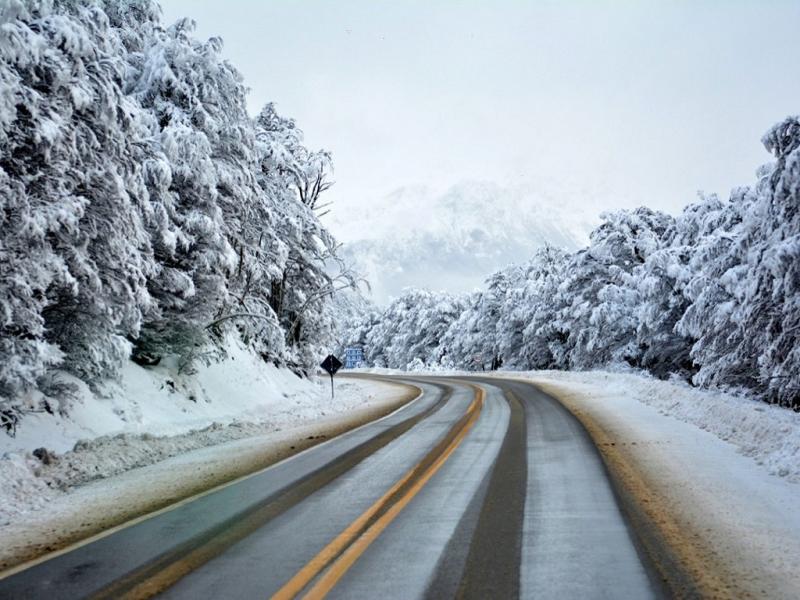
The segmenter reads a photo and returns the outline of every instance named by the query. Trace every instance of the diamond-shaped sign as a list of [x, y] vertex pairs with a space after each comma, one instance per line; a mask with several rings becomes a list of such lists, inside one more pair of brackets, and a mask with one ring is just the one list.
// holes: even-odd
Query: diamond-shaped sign
[[344, 365], [341, 362], [338, 358], [331, 354], [327, 356], [321, 364], [321, 367], [332, 376]]

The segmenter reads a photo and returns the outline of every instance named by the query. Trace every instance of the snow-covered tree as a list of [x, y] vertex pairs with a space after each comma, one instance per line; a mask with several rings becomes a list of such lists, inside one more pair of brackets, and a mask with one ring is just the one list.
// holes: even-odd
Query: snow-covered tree
[[139, 106], [122, 92], [120, 85], [125, 75], [124, 49], [101, 8], [93, 3], [55, 4], [44, 2], [7, 3], [1, 17], [0, 46], [3, 88], [0, 127], [3, 217], [2, 268], [4, 273], [3, 306], [4, 389], [11, 394], [31, 385], [54, 363], [88, 380], [111, 375], [130, 350], [128, 338], [137, 337], [144, 316], [152, 305], [146, 282], [157, 271], [145, 224], [151, 212], [141, 166], [148, 153], [139, 142], [146, 133]]
[[702, 266], [702, 262], [692, 260], [701, 239], [713, 232], [718, 225], [718, 218], [725, 205], [715, 195], [701, 196], [699, 202], [689, 205], [667, 230], [660, 248], [648, 256], [645, 262], [635, 273], [640, 302], [638, 313], [637, 343], [642, 353], [641, 366], [662, 378], [672, 375], [678, 375], [688, 379], [698, 368], [691, 358], [690, 352], [695, 339], [678, 325], [690, 305], [687, 285], [695, 275], [694, 267]]
[[362, 280], [341, 258], [337, 242], [322, 224], [315, 209], [319, 208], [320, 195], [330, 186], [324, 181], [328, 171], [318, 172], [318, 181], [305, 190], [304, 177], [318, 168], [329, 169], [329, 157], [320, 164], [320, 156], [328, 156], [324, 151], [310, 152], [303, 145], [303, 134], [292, 120], [279, 116], [273, 104], [266, 104], [255, 120], [259, 157], [259, 183], [267, 196], [276, 199], [274, 206], [277, 250], [275, 259], [270, 261], [272, 282], [269, 296], [271, 309], [286, 332], [286, 342], [293, 350], [296, 360], [311, 361], [325, 348], [330, 349], [338, 336], [333, 302], [337, 292], [357, 288]]
[[446, 293], [436, 293], [424, 290], [408, 289], [387, 307], [378, 323], [365, 337], [367, 358], [373, 364], [390, 368], [405, 368], [414, 361], [421, 366], [438, 366], [441, 362], [441, 341], [445, 333], [453, 322], [462, 312], [464, 308], [463, 302], [459, 298]]
[[492, 358], [496, 356], [495, 329], [495, 323], [488, 324], [485, 318], [487, 301], [486, 293], [481, 291], [468, 295], [463, 301], [464, 309], [450, 325], [441, 337], [441, 348], [439, 352], [443, 366], [450, 368], [473, 370], [484, 370], [487, 365], [491, 365]]
[[253, 151], [244, 131], [247, 121], [244, 105], [244, 88], [237, 73], [220, 57], [221, 43], [217, 38], [202, 43], [190, 37], [195, 24], [184, 18], [168, 28], [149, 27], [142, 39], [141, 52], [135, 54], [127, 84], [128, 91], [151, 115], [151, 137], [157, 156], [146, 164], [150, 195], [156, 217], [152, 223], [154, 248], [160, 268], [158, 276], [150, 280], [150, 290], [158, 305], [158, 313], [148, 322], [138, 343], [140, 351], [156, 352], [171, 351], [186, 353], [203, 342], [205, 325], [221, 312], [228, 301], [227, 279], [236, 266], [236, 253], [231, 242], [238, 234], [238, 218], [251, 202], [255, 193], [253, 175], [247, 172], [247, 153]]
[[792, 117], [775, 126], [764, 137], [764, 145], [776, 156], [776, 163], [761, 168], [757, 187], [734, 189], [730, 201], [719, 210], [714, 229], [700, 239], [692, 256], [693, 275], [685, 292], [692, 302], [678, 326], [682, 332], [696, 339], [691, 356], [700, 368], [694, 379], [697, 384], [724, 387], [737, 386], [757, 390], [771, 400], [789, 406], [799, 406], [798, 371], [798, 334], [800, 330], [800, 273], [796, 264], [800, 251], [800, 218], [797, 211], [800, 198], [800, 126], [797, 118]]
[[[294, 122], [266, 111], [254, 121], [247, 114], [243, 78], [222, 56], [222, 40], [197, 41], [193, 36], [194, 23], [186, 18], [164, 28], [157, 3], [151, 0], [33, 0], [0, 2], [0, 350], [0, 413], [6, 427], [19, 417], [21, 394], [26, 391], [54, 389], [53, 369], [63, 369], [91, 383], [114, 375], [132, 352], [141, 363], [156, 362], [164, 353], [178, 353], [187, 366], [227, 333], [235, 333], [267, 357], [308, 362], [320, 347], [334, 343], [335, 323], [330, 299], [338, 288], [356, 285], [358, 277], [337, 258], [338, 245], [319, 220], [320, 196], [330, 187], [331, 157], [326, 151], [308, 151]], [[66, 409], [53, 399], [47, 408]]]
[[337, 316], [336, 321], [336, 339], [335, 350], [337, 355], [343, 355], [347, 346], [357, 346], [366, 347], [368, 333], [377, 325], [381, 317], [381, 310], [370, 300], [363, 295], [360, 290], [345, 289], [334, 296], [334, 309]]
[[551, 348], [564, 341], [556, 326], [557, 306], [553, 301], [558, 293], [558, 287], [564, 279], [564, 274], [569, 255], [563, 250], [548, 246], [537, 252], [528, 265], [524, 287], [512, 295], [513, 307], [512, 318], [524, 326], [521, 344], [518, 355], [507, 359], [510, 365], [518, 368], [533, 369], [554, 368], [556, 365]]
[[741, 290], [742, 265], [731, 249], [735, 241], [736, 233], [754, 198], [752, 190], [745, 188], [733, 192], [731, 201], [705, 215], [707, 232], [698, 239], [688, 263], [689, 274], [683, 292], [690, 303], [676, 327], [677, 332], [694, 340], [690, 356], [699, 369], [693, 380], [700, 385], [715, 385], [723, 381], [732, 386], [745, 386], [754, 384], [756, 356], [748, 357], [743, 363], [733, 358], [742, 342], [742, 333], [732, 317], [737, 304], [737, 296]]
[[604, 222], [592, 232], [590, 246], [574, 255], [566, 267], [565, 278], [554, 301], [560, 308], [554, 325], [564, 341], [551, 345], [556, 364], [563, 368], [587, 368], [598, 365], [617, 363], [637, 365], [640, 359], [640, 350], [636, 342], [638, 295], [632, 274], [655, 251], [671, 220], [668, 215], [642, 207], [633, 211], [620, 211], [602, 215]]
[[751, 342], [759, 351], [759, 384], [773, 401], [797, 408], [800, 404], [800, 289], [800, 117], [790, 117], [772, 128], [763, 139], [765, 146], [777, 159], [773, 170], [764, 172], [758, 187], [759, 199], [752, 218], [743, 223], [740, 252], [745, 253], [753, 275], [745, 291], [745, 310], [735, 316], [742, 318], [741, 325], [746, 331], [755, 333]]

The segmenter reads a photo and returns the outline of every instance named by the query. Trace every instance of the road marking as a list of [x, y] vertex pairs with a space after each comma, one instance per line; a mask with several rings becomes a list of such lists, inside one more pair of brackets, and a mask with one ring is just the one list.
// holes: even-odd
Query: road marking
[[478, 418], [483, 405], [485, 393], [483, 389], [470, 384], [475, 389], [476, 395], [465, 414], [439, 443], [380, 498], [345, 529], [296, 574], [273, 596], [273, 600], [287, 600], [295, 597], [327, 567], [323, 575], [304, 597], [309, 600], [324, 598], [369, 546], [415, 496], [442, 466], [463, 440]]
[[435, 403], [416, 414], [392, 426], [375, 436], [341, 454], [320, 468], [309, 473], [289, 486], [240, 513], [193, 537], [119, 579], [113, 581], [92, 595], [93, 600], [108, 599], [131, 599], [149, 598], [163, 591], [191, 572], [197, 569], [277, 516], [303, 500], [315, 491], [326, 485], [407, 431], [416, 424], [436, 413], [449, 399], [450, 393], [445, 391]]

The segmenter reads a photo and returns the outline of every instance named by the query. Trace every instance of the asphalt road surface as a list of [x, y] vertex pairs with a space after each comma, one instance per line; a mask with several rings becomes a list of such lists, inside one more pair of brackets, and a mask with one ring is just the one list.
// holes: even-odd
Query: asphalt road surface
[[581, 424], [558, 402], [527, 383], [502, 379], [407, 377], [397, 378], [421, 388], [421, 396], [393, 414], [314, 447], [239, 482], [180, 505], [0, 580], [0, 598], [141, 598], [156, 595], [173, 599], [226, 598], [512, 598], [651, 598], [665, 595], [621, 510], [598, 452]]

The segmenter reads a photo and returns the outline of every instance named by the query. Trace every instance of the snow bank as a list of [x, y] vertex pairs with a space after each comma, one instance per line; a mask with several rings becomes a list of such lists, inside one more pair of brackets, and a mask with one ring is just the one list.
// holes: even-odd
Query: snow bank
[[95, 394], [82, 385], [69, 417], [40, 413], [29, 415], [21, 422], [15, 438], [0, 433], [0, 527], [25, 514], [40, 509], [66, 491], [94, 480], [106, 478], [201, 448], [268, 434], [309, 423], [329, 415], [345, 413], [374, 403], [382, 391], [386, 397], [386, 389], [376, 382], [338, 379], [336, 400], [331, 402], [329, 379], [325, 377], [300, 378], [290, 371], [265, 362], [237, 343], [230, 342], [226, 360], [201, 368], [191, 376], [178, 374], [175, 364], [168, 361], [157, 367], [144, 368], [132, 363], [125, 366], [121, 381]]
[[743, 454], [754, 459], [770, 473], [800, 483], [800, 413], [733, 394], [693, 388], [682, 382], [671, 382], [659, 380], [646, 375], [600, 371], [576, 372], [534, 371], [520, 374], [544, 382], [577, 384], [586, 387], [591, 397], [600, 400], [604, 397], [615, 396], [627, 397], [657, 409], [661, 413], [696, 426], [735, 446]]
[[235, 420], [257, 421], [276, 412], [302, 411], [308, 403], [315, 404], [323, 392], [322, 384], [314, 380], [302, 379], [287, 369], [282, 369], [264, 361], [233, 340], [227, 344], [227, 358], [207, 366], [200, 366], [194, 375], [181, 375], [174, 360], [165, 359], [159, 366], [144, 368], [130, 361], [123, 369], [119, 383], [108, 383], [96, 395], [78, 380], [70, 380], [78, 386], [78, 398], [68, 417], [40, 413], [27, 415], [22, 420], [14, 437], [0, 436], [0, 452], [29, 451], [42, 446], [59, 453], [69, 450], [80, 440], [122, 434], [177, 435], [215, 423], [229, 423]]

